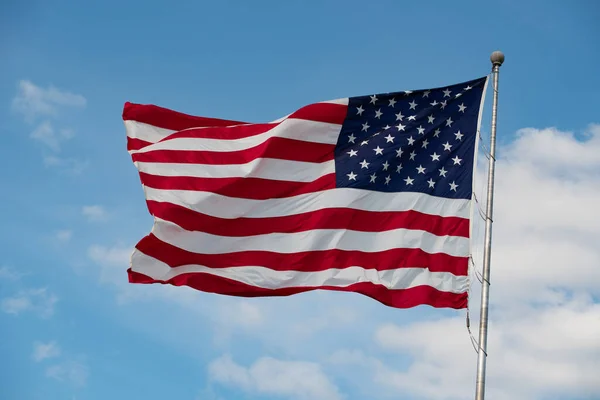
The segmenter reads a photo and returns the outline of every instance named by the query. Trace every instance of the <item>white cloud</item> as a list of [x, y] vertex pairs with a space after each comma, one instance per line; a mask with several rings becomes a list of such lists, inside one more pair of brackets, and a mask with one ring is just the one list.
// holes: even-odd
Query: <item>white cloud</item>
[[50, 149], [55, 152], [59, 152], [61, 149], [61, 143], [66, 140], [71, 139], [74, 135], [72, 130], [65, 129], [61, 129], [57, 131], [49, 121], [44, 121], [32, 132], [30, 136], [34, 139], [44, 144]]
[[89, 369], [87, 365], [84, 361], [72, 359], [50, 366], [46, 370], [46, 376], [47, 376], [58, 381], [68, 383], [74, 386], [81, 387], [86, 385], [89, 375]]
[[12, 105], [14, 111], [20, 113], [29, 121], [31, 121], [40, 116], [56, 116], [60, 107], [85, 107], [87, 101], [83, 96], [58, 89], [53, 86], [45, 88], [40, 87], [28, 80], [21, 80], [18, 85], [18, 91], [16, 96], [13, 100]]
[[45, 156], [43, 159], [44, 166], [48, 168], [55, 168], [60, 170], [70, 175], [77, 176], [82, 174], [88, 166], [89, 162], [85, 160], [81, 160], [72, 158], [65, 158], [54, 156]]
[[69, 242], [72, 236], [72, 231], [70, 230], [60, 230], [55, 233], [55, 235], [56, 239], [60, 242], [65, 243]]
[[22, 274], [19, 273], [12, 268], [7, 266], [4, 266], [0, 267], [0, 280], [5, 280], [15, 281], [21, 278]]
[[128, 246], [121, 246], [107, 247], [99, 245], [93, 245], [88, 248], [88, 257], [101, 267], [101, 282], [106, 283], [112, 283], [118, 285], [127, 282], [126, 271], [128, 267], [130, 258], [133, 248]]
[[298, 361], [283, 361], [268, 357], [262, 357], [249, 367], [242, 366], [234, 362], [230, 356], [225, 355], [211, 362], [209, 366], [209, 376], [211, 380], [224, 385], [236, 387], [248, 392], [269, 395], [284, 396], [291, 399], [306, 400], [313, 399], [332, 400], [341, 399], [342, 397], [338, 389], [328, 378], [317, 363]]
[[[552, 395], [588, 396], [600, 392], [600, 383], [597, 379], [597, 372], [600, 368], [600, 305], [583, 298], [540, 309], [526, 307], [515, 315], [495, 317], [490, 327], [490, 338], [488, 349], [487, 391], [490, 397], [500, 399], [533, 399]], [[464, 399], [473, 398], [476, 355], [466, 334], [463, 318], [447, 318], [410, 324], [405, 326], [385, 325], [377, 331], [376, 340], [384, 349], [411, 355], [413, 362], [407, 370], [399, 371], [388, 368], [378, 377], [377, 382], [427, 399]]]
[[82, 213], [89, 221], [94, 222], [102, 221], [106, 219], [108, 215], [106, 211], [103, 206], [97, 205], [92, 205], [88, 206], [82, 206]]
[[58, 357], [61, 353], [60, 347], [58, 345], [55, 341], [48, 342], [50, 343], [35, 342], [32, 357], [34, 361], [39, 362], [51, 358]]
[[20, 291], [16, 295], [3, 298], [0, 303], [0, 308], [4, 312], [9, 314], [18, 315], [26, 311], [35, 312], [43, 318], [48, 318], [53, 315], [55, 306], [59, 298], [45, 289], [44, 287], [39, 289], [32, 289]]

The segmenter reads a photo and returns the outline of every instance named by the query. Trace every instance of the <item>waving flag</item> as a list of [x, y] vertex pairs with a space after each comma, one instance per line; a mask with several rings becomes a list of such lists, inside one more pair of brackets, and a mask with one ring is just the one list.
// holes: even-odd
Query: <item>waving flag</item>
[[320, 289], [359, 292], [392, 307], [405, 308], [425, 304], [435, 307], [465, 308], [467, 303], [473, 172], [479, 125], [487, 77], [436, 89], [387, 93], [310, 104], [276, 121], [259, 124], [191, 116], [155, 106], [126, 103], [123, 114], [131, 157], [139, 172], [149, 211], [155, 217], [152, 232], [138, 243], [132, 255], [129, 276], [130, 282], [184, 285], [203, 291], [236, 296], [280, 296]]

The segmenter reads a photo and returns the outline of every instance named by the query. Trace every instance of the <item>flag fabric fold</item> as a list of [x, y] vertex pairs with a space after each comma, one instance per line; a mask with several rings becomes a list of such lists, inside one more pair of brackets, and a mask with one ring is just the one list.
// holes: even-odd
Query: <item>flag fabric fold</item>
[[184, 285], [202, 291], [235, 296], [283, 296], [319, 289], [362, 293], [391, 307], [406, 308], [424, 304], [435, 307], [466, 308], [468, 299], [472, 188], [478, 134], [487, 76], [462, 83], [433, 89], [376, 94], [309, 104], [273, 122], [255, 123], [193, 116], [151, 105], [126, 103], [123, 112], [128, 150], [139, 173], [149, 212], [155, 217], [152, 231], [135, 246], [128, 272], [130, 282]]

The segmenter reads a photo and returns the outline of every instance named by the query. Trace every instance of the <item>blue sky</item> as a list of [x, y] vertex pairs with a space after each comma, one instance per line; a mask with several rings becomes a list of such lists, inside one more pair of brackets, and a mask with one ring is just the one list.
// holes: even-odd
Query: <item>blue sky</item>
[[[256, 399], [473, 398], [475, 355], [464, 327], [464, 313], [420, 307], [409, 310], [392, 310], [359, 295], [319, 292], [278, 299], [236, 299], [159, 286], [134, 286], [125, 281], [129, 250], [152, 227], [136, 172], [127, 153], [121, 113], [124, 101], [151, 103], [192, 114], [258, 122], [274, 120], [307, 103], [355, 95], [433, 87], [465, 81], [490, 72], [489, 53], [499, 48], [507, 54], [500, 81], [499, 150], [490, 337], [489, 390], [497, 399], [600, 399], [600, 386], [589, 372], [600, 369], [600, 308], [599, 299], [600, 251], [597, 247], [600, 191], [600, 88], [599, 4], [593, 1], [512, 1], [480, 2], [322, 1], [118, 2], [10, 1], [0, 4], [0, 138], [0, 171], [4, 228], [0, 232], [0, 323], [3, 339], [0, 343], [0, 391], [6, 399]], [[490, 90], [482, 130], [489, 133]], [[478, 290], [473, 287], [473, 319], [478, 315]], [[482, 190], [483, 168], [476, 183]]]

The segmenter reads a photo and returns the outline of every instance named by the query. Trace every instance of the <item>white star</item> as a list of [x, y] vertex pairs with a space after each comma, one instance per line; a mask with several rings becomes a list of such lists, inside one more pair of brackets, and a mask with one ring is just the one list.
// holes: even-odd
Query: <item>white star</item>
[[397, 101], [393, 98], [389, 100], [389, 105], [390, 107], [394, 107], [396, 102]]
[[438, 154], [434, 152], [431, 156], [433, 162], [434, 161], [440, 161], [440, 155], [436, 155]]
[[455, 96], [455, 98], [457, 98], [461, 96], [463, 94], [461, 93], [457, 93]]
[[387, 134], [389, 135], [385, 137], [386, 141], [386, 143], [390, 143], [391, 141], [393, 144], [394, 139], [393, 135], [392, 137], [391, 134]]
[[440, 104], [435, 100], [431, 103], [429, 104], [432, 106], [437, 106], [435, 105]]
[[396, 171], [398, 172], [396, 173], [400, 173], [403, 168], [402, 164], [399, 164], [397, 167]]
[[415, 156], [416, 158], [416, 154], [414, 151], [409, 154], [410, 156], [410, 160], [414, 160]]
[[371, 95], [370, 98], [371, 98], [370, 103], [375, 104], [377, 100], [378, 100], [376, 95]]
[[375, 151], [376, 155], [382, 155], [383, 151], [383, 149], [378, 146], [374, 149], [373, 150]]
[[370, 183], [374, 183], [376, 178], [376, 174], [374, 172], [371, 176], [370, 174]]
[[402, 153], [403, 155], [403, 150], [400, 148], [399, 147], [396, 151], [397, 155], [397, 157], [401, 157]]
[[416, 168], [419, 174], [425, 174], [425, 170], [426, 170], [421, 164], [420, 166]]
[[383, 127], [384, 130], [387, 130], [391, 128], [389, 125], [385, 125], [387, 126]]
[[366, 121], [362, 126], [362, 131], [368, 131], [366, 130], [370, 127]]
[[383, 168], [384, 171], [388, 170], [389, 166], [389, 164], [387, 161], [382, 164]]
[[373, 134], [373, 136], [377, 136], [381, 134], [381, 130], [380, 132], [377, 132]]
[[376, 111], [375, 114], [375, 118], [381, 119], [380, 118], [382, 114], [382, 111], [381, 113], [380, 109]]
[[454, 121], [453, 122], [451, 118], [448, 118], [446, 121], [446, 126], [451, 126]]
[[409, 145], [413, 145], [414, 141], [415, 143], [415, 138], [414, 140], [412, 136], [408, 138], [408, 143]]
[[429, 143], [427, 140], [424, 140], [422, 144], [423, 149], [424, 148], [428, 148], [427, 147]]
[[428, 116], [428, 123], [429, 123], [433, 124], [435, 119], [433, 115], [429, 115], [431, 116]]
[[406, 183], [406, 185], [413, 185], [413, 183], [414, 179], [412, 179], [409, 177], [405, 178], [404, 180]]
[[451, 91], [452, 90], [447, 89], [445, 90], [443, 90], [444, 96], [445, 97], [450, 97]]
[[430, 91], [425, 91], [423, 94], [423, 98], [428, 97], [430, 93]]
[[416, 116], [414, 115], [412, 115], [408, 117], [409, 122], [411, 120], [416, 120]]
[[366, 145], [368, 144], [368, 140], [365, 140], [360, 143], [361, 146]]
[[362, 115], [363, 111], [364, 113], [364, 108], [363, 110], [362, 106], [358, 106], [360, 107], [357, 107], [357, 113], [358, 115]]
[[434, 188], [435, 183], [431, 178], [426, 182], [429, 184], [429, 188]]
[[439, 104], [441, 105], [441, 109], [445, 109], [446, 105], [447, 107], [447, 102], [445, 101], [443, 101]]
[[456, 192], [458, 190], [456, 190], [458, 186], [459, 185], [455, 184], [454, 180], [451, 184], [450, 182], [450, 190], [452, 190]]
[[352, 172], [351, 172], [348, 174], [347, 175], [349, 178], [349, 180], [353, 180], [356, 181], [356, 179], [357, 175]]
[[355, 143], [355, 141], [356, 137], [352, 134], [351, 133], [348, 137], [349, 142], [351, 143]]
[[417, 103], [414, 102], [414, 100], [409, 103], [411, 111], [413, 109], [416, 109]]
[[349, 154], [350, 157], [355, 156], [357, 155], [358, 151], [354, 150], [350, 150], [350, 151], [346, 153]]
[[459, 111], [463, 113], [465, 112], [466, 106], [465, 107], [464, 103], [462, 103], [457, 107], [459, 107]]
[[456, 140], [460, 140], [459, 141], [463, 139], [461, 138], [465, 135], [461, 133], [460, 130], [459, 131], [455, 133], [456, 139]]
[[470, 85], [466, 87], [462, 90], [467, 91], [472, 89], [472, 87]]
[[391, 177], [388, 175], [385, 179], [385, 184], [388, 185], [391, 180]]
[[422, 126], [419, 126], [417, 129], [419, 134], [424, 134], [425, 130]]
[[447, 143], [443, 144], [444, 150], [449, 151], [451, 151], [451, 147], [453, 146], [448, 143], [450, 142], [445, 142]]
[[446, 173], [449, 171], [447, 171], [442, 167], [440, 170], [439, 168], [440, 176], [446, 177]]
[[412, 91], [411, 90], [407, 90], [403, 92], [406, 94], [404, 95], [408, 95], [412, 93]]
[[462, 158], [461, 160], [458, 156], [454, 156], [456, 157], [452, 159], [454, 161], [454, 165], [460, 165], [460, 164], [462, 160]]
[[368, 167], [370, 163], [367, 162], [365, 158], [360, 164], [361, 165], [361, 169], [364, 168], [368, 168]]
[[433, 136], [435, 137], [439, 137], [440, 132], [441, 133], [440, 129], [436, 129]]
[[399, 131], [404, 131], [406, 126], [400, 123], [400, 124], [397, 125], [398, 132]]
[[395, 114], [397, 122], [398, 120], [401, 121], [402, 121], [404, 117], [404, 115], [400, 112], [396, 114]]

